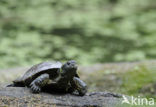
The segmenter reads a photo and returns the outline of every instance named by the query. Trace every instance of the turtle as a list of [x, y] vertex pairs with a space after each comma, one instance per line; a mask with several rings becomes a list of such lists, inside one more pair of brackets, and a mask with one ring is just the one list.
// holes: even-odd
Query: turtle
[[76, 61], [72, 60], [70, 60], [63, 64], [62, 63], [58, 61], [54, 62], [43, 62], [35, 65], [28, 69], [23, 76], [13, 81], [13, 83], [7, 86], [10, 87], [30, 87], [32, 93], [38, 93], [42, 91], [42, 90], [46, 91], [46, 90], [50, 91], [54, 91], [72, 93], [78, 93], [78, 95], [83, 96], [87, 91], [87, 86], [85, 82], [81, 80], [77, 72], [77, 66]]

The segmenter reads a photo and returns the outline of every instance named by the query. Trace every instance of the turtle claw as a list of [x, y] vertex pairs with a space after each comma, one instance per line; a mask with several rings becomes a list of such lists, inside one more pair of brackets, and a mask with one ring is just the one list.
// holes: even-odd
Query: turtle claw
[[30, 86], [31, 87], [34, 85], [31, 83]]
[[30, 84], [31, 89], [33, 93], [38, 93], [42, 90], [41, 89], [40, 87], [33, 84]]

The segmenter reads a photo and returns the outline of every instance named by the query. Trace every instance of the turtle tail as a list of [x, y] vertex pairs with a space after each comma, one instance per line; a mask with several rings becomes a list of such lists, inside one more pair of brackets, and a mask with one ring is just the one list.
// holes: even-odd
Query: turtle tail
[[10, 84], [5, 87], [15, 87], [14, 84]]
[[12, 84], [7, 85], [7, 87], [24, 87], [24, 83], [22, 82], [20, 78], [15, 80], [14, 80]]

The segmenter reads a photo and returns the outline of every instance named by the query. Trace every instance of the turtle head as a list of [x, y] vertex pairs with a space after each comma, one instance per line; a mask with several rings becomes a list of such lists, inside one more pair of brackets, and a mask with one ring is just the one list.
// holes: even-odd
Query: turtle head
[[68, 61], [61, 67], [62, 69], [62, 75], [71, 76], [73, 76], [74, 77], [76, 73], [77, 67], [76, 61], [72, 60], [69, 61]]

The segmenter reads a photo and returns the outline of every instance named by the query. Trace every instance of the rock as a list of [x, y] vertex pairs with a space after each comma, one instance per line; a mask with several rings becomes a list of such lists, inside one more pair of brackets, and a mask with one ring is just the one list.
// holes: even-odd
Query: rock
[[9, 106], [28, 107], [32, 107], [36, 106], [43, 107], [52, 107], [50, 106], [59, 107], [116, 107], [121, 105], [122, 95], [108, 92], [96, 92], [88, 93], [84, 96], [77, 96], [69, 94], [55, 94], [43, 92], [39, 94], [33, 94], [31, 93], [29, 88], [23, 87], [5, 87], [4, 85], [0, 85], [0, 106]]

